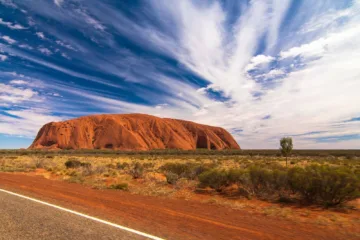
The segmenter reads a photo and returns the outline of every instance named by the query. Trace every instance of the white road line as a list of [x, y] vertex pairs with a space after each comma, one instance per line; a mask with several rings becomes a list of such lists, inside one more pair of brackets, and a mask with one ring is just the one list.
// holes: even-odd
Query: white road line
[[52, 204], [39, 200], [29, 197], [19, 194], [9, 191], [0, 188], [0, 192], [2, 192], [15, 196], [29, 200], [38, 203], [55, 208], [63, 211], [77, 215], [91, 220], [105, 224], [122, 230], [126, 231], [155, 240], [163, 240], [163, 239], [146, 233], [129, 228], [107, 221], [94, 217], [78, 212], [65, 208]]

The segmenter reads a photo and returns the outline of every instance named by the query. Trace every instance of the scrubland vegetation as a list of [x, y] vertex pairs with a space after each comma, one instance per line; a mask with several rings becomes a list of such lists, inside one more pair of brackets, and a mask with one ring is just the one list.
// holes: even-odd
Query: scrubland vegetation
[[[306, 155], [307, 150], [293, 152], [288, 158], [288, 166], [286, 160], [275, 151], [260, 150], [262, 151], [226, 151], [222, 152], [216, 151], [164, 151], [138, 152], [82, 151], [47, 152], [27, 151], [3, 151], [0, 155], [0, 172], [22, 172], [26, 174], [41, 175], [48, 178], [83, 184], [95, 188], [125, 191], [136, 194], [160, 196], [187, 199], [197, 199], [209, 203], [221, 204], [236, 208], [240, 206], [251, 206], [251, 202], [262, 201], [266, 206], [261, 210], [265, 214], [271, 214], [273, 208], [283, 205], [301, 207], [304, 213], [312, 208], [349, 209], [356, 208], [351, 201], [360, 198], [360, 151], [321, 151], [317, 152], [310, 150], [311, 156]], [[284, 210], [276, 209], [277, 213], [284, 214]]]

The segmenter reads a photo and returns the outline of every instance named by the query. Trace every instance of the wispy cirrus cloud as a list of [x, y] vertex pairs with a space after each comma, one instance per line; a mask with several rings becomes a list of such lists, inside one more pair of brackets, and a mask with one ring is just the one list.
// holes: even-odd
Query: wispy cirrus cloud
[[8, 36], [2, 36], [1, 39], [2, 39], [6, 42], [10, 44], [13, 44], [17, 42], [17, 41], [12, 38]]
[[5, 6], [7, 7], [14, 8], [15, 8], [16, 10], [17, 6], [12, 0], [0, 0], [0, 3]]
[[36, 32], [36, 35], [41, 39], [45, 40], [46, 38], [43, 32]]
[[19, 46], [19, 47], [24, 49], [31, 50], [34, 48], [32, 47], [27, 44], [21, 44], [17, 46]]
[[0, 20], [0, 25], [3, 25], [11, 29], [16, 30], [21, 30], [26, 29], [26, 28], [19, 24], [16, 24], [9, 22], [4, 21], [1, 17]]
[[5, 61], [8, 57], [6, 55], [0, 54], [0, 59], [1, 61]]
[[21, 85], [26, 85], [28, 82], [27, 81], [14, 79], [15, 80], [11, 80], [10, 83], [10, 84]]
[[44, 54], [48, 56], [53, 54], [52, 51], [51, 51], [47, 48], [41, 47], [37, 49], [39, 50], [39, 51]]
[[26, 89], [14, 87], [9, 85], [4, 84], [0, 84], [0, 98], [3, 102], [18, 103], [25, 101], [30, 101], [32, 100], [37, 101], [36, 96], [37, 96], [37, 92], [32, 90], [33, 89], [26, 88]]
[[250, 63], [245, 67], [245, 70], [248, 71], [255, 69], [258, 65], [267, 64], [275, 60], [275, 58], [271, 56], [260, 55], [256, 55], [258, 56], [255, 56], [250, 59]]
[[59, 7], [63, 4], [64, 0], [54, 0], [55, 5], [57, 5]]
[[41, 126], [49, 122], [54, 121], [59, 121], [63, 118], [49, 115], [49, 112], [47, 112], [35, 109], [28, 109], [26, 110], [6, 111], [7, 116], [0, 114], [0, 132], [3, 134], [14, 135], [26, 137], [33, 137], [37, 133], [37, 129], [41, 128]]

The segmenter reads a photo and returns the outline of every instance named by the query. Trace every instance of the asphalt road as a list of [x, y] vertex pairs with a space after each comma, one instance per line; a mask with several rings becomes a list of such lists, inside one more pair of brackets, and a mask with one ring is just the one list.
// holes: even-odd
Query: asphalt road
[[0, 191], [0, 240], [27, 240], [42, 239], [51, 240], [55, 239], [94, 240], [102, 239], [106, 240], [115, 239], [147, 239], [147, 238], [104, 224], [88, 219], [44, 205], [4, 193]]

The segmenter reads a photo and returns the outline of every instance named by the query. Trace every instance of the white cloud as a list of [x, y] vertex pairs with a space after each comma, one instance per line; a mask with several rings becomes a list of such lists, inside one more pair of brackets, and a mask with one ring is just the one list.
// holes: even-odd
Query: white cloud
[[269, 63], [275, 60], [275, 58], [271, 56], [262, 55], [258, 55], [251, 58], [250, 62], [245, 68], [246, 71], [249, 71], [255, 69], [258, 65], [265, 64]]
[[64, 0], [54, 0], [54, 3], [59, 7], [63, 4]]
[[36, 32], [36, 35], [41, 39], [45, 40], [46, 38], [43, 32]]
[[37, 100], [35, 97], [36, 97], [38, 93], [37, 92], [32, 90], [33, 89], [26, 89], [14, 87], [9, 85], [3, 84], [0, 83], [0, 100], [6, 102], [15, 103], [19, 103], [24, 101]]
[[7, 43], [12, 44], [16, 43], [17, 41], [8, 36], [2, 36], [1, 38], [7, 42]]
[[27, 20], [28, 24], [28, 25], [33, 26], [36, 24], [32, 17], [29, 17], [27, 18], [28, 22]]
[[354, 5], [352, 7], [343, 9], [337, 10], [331, 8], [331, 9], [320, 14], [318, 14], [312, 17], [309, 21], [304, 24], [300, 31], [301, 34], [310, 33], [325, 29], [336, 29], [340, 25], [341, 27], [341, 22], [345, 22], [359, 14], [360, 14], [360, 2], [359, 0], [355, 0], [350, 4]]
[[6, 55], [0, 54], [0, 59], [1, 61], [5, 61], [8, 57]]
[[321, 56], [325, 54], [326, 52], [335, 50], [340, 47], [343, 46], [343, 42], [352, 39], [356, 39], [360, 32], [360, 28], [356, 23], [352, 26], [329, 34], [325, 37], [320, 38], [309, 43], [307, 43], [297, 47], [294, 47], [288, 50], [280, 52], [280, 57], [284, 59], [284, 58], [295, 57], [300, 55], [304, 57], [308, 57]]
[[16, 80], [12, 80], [11, 79], [10, 84], [20, 85], [24, 85], [28, 84], [28, 82], [23, 80], [18, 80], [14, 79]]
[[169, 106], [169, 104], [163, 103], [164, 104], [159, 104], [154, 107], [157, 109], [162, 109]]
[[25, 110], [17, 110], [7, 111], [7, 113], [17, 117], [11, 117], [3, 115], [0, 115], [0, 133], [5, 134], [26, 136], [27, 137], [34, 137], [39, 129], [45, 124], [49, 122], [56, 121], [60, 121], [63, 119], [60, 117], [50, 115], [48, 111], [42, 111], [34, 109], [27, 109]]
[[69, 60], [72, 59], [65, 53], [61, 53], [61, 56]]
[[76, 49], [69, 44], [67, 44], [59, 40], [56, 40], [56, 43], [61, 46], [69, 49], [74, 51], [78, 51]]
[[39, 51], [44, 54], [48, 56], [53, 54], [49, 49], [42, 47], [37, 49], [39, 50]]
[[24, 49], [32, 50], [34, 48], [32, 47], [27, 44], [21, 44], [17, 46]]
[[256, 76], [256, 78], [263, 77], [267, 79], [271, 78], [275, 78], [280, 76], [284, 76], [286, 73], [281, 69], [273, 69], [267, 73]]
[[11, 29], [17, 30], [21, 30], [26, 29], [26, 28], [19, 24], [14, 24], [10, 22], [3, 21], [2, 17], [1, 19], [0, 17], [0, 25], [2, 25], [6, 26]]
[[10, 7], [16, 9], [17, 7], [17, 5], [12, 2], [14, 1], [10, 0], [0, 0], [0, 3], [8, 7]]
[[20, 74], [16, 72], [3, 72], [12, 76], [24, 78], [25, 76], [22, 74]]
[[291, 3], [291, 0], [274, 0], [272, 6], [271, 5], [272, 15], [269, 25], [269, 31], [267, 37], [268, 44], [266, 48], [270, 49], [276, 45], [280, 27], [283, 20], [286, 14]]
[[91, 16], [83, 9], [75, 9], [75, 13], [76, 12], [81, 16], [82, 16], [86, 23], [93, 26], [96, 29], [102, 31], [103, 31], [107, 28], [104, 25], [97, 20]]

